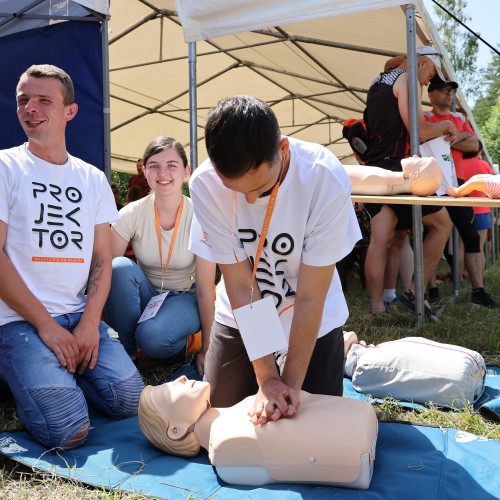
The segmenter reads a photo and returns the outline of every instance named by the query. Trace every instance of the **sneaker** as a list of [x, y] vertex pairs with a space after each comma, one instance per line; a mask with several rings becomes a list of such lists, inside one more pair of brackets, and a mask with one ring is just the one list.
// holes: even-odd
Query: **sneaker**
[[390, 307], [391, 306], [397, 306], [401, 304], [401, 300], [397, 297], [395, 297], [391, 300], [389, 301], [385, 301], [384, 299], [384, 304], [386, 308]]
[[441, 299], [440, 295], [439, 290], [437, 287], [433, 287], [428, 289], [428, 298], [429, 304], [433, 305], [437, 305], [441, 304]]
[[480, 289], [473, 290], [472, 294], [471, 301], [475, 304], [483, 306], [490, 308], [496, 308], [500, 307], [498, 303], [486, 292], [485, 292], [484, 288], [478, 288]]

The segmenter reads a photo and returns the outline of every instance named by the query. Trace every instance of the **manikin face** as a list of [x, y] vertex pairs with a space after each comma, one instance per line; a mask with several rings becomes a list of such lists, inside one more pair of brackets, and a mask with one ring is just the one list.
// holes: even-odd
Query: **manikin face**
[[184, 180], [190, 171], [189, 166], [185, 168], [183, 164], [182, 159], [174, 148], [168, 148], [152, 156], [148, 159], [144, 169], [146, 178], [151, 189], [156, 195], [165, 195], [177, 192], [182, 191], [182, 185]]
[[274, 164], [263, 163], [256, 168], [250, 170], [239, 178], [227, 178], [214, 166], [215, 170], [225, 187], [243, 194], [249, 204], [254, 204], [257, 199], [263, 194], [271, 190], [278, 180], [282, 169], [283, 157], [289, 150], [288, 139], [282, 138], [280, 145], [280, 150], [279, 157]]
[[64, 138], [66, 123], [74, 117], [77, 111], [77, 104], [64, 105], [63, 86], [59, 80], [47, 77], [37, 78], [30, 76], [23, 76], [19, 82], [16, 93], [18, 118], [28, 138], [30, 145], [35, 145], [42, 148], [49, 148], [53, 144], [65, 139]]
[[169, 432], [176, 427], [184, 430], [197, 421], [210, 405], [209, 401], [210, 395], [210, 387], [209, 383], [192, 380], [188, 379], [185, 375], [171, 382], [155, 387], [152, 393], [152, 401], [159, 413], [165, 416], [170, 422], [170, 427]]

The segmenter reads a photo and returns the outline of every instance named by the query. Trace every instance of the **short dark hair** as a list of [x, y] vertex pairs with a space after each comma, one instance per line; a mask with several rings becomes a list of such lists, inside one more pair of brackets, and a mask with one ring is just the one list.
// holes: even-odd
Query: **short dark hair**
[[279, 155], [280, 130], [276, 116], [268, 104], [254, 97], [248, 96], [235, 96], [221, 100], [215, 108], [211, 110], [207, 118], [205, 128], [205, 138], [207, 153], [213, 165], [225, 176], [229, 178], [239, 178], [250, 170], [257, 168], [263, 163], [274, 164]]
[[172, 137], [168, 136], [158, 136], [151, 141], [147, 146], [144, 152], [142, 159], [143, 166], [146, 166], [147, 161], [150, 157], [159, 153], [167, 149], [175, 149], [181, 158], [183, 163], [184, 168], [186, 168], [188, 164], [187, 156], [184, 148], [181, 143]]
[[74, 103], [74, 87], [70, 76], [63, 70], [57, 66], [46, 64], [42, 64], [38, 65], [31, 65], [20, 77], [20, 79], [27, 75], [36, 78], [53, 78], [61, 82], [63, 89], [63, 102], [66, 106]]

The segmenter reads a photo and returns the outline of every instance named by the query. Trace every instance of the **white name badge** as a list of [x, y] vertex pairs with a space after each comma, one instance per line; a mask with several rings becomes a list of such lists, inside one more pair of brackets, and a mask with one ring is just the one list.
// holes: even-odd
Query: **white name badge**
[[156, 315], [169, 292], [167, 291], [162, 293], [151, 298], [141, 315], [138, 321], [140, 323], [147, 320], [152, 318]]
[[265, 298], [254, 302], [233, 311], [240, 332], [250, 361], [257, 359], [288, 347], [287, 339], [274, 304], [274, 300], [270, 295]]

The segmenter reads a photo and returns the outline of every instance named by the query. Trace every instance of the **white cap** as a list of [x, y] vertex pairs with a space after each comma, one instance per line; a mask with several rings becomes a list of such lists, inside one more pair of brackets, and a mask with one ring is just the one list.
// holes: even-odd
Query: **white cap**
[[441, 79], [446, 82], [447, 80], [442, 72], [441, 61], [442, 54], [440, 54], [437, 50], [430, 46], [420, 46], [416, 48], [416, 54], [427, 57], [431, 60], [435, 67], [438, 75]]

